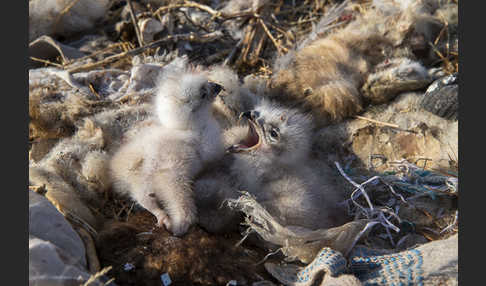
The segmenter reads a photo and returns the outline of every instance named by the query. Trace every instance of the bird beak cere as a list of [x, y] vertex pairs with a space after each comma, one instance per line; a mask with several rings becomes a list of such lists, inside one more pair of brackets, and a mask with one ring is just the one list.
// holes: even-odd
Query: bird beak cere
[[214, 97], [215, 97], [222, 91], [220, 90], [224, 90], [224, 88], [220, 85], [214, 82], [210, 82], [208, 83], [210, 94]]
[[239, 118], [239, 119], [244, 118], [251, 119], [251, 111], [248, 111], [240, 113]]

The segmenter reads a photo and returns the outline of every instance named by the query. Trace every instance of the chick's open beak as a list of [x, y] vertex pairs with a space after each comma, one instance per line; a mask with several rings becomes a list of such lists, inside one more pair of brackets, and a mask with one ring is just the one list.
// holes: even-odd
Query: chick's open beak
[[256, 118], [258, 118], [258, 114], [253, 111], [247, 111], [249, 112], [244, 112], [239, 115], [240, 119], [243, 117], [248, 118], [248, 132], [246, 137], [240, 143], [230, 146], [226, 151], [231, 153], [246, 152], [259, 148], [262, 142], [261, 136], [258, 131], [258, 127], [254, 120]]

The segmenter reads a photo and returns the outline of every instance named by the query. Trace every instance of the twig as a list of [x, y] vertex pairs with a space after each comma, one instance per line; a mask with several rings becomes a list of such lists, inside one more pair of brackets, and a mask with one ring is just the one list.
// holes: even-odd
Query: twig
[[200, 10], [204, 11], [210, 14], [214, 18], [221, 18], [223, 22], [234, 18], [254, 16], [254, 12], [250, 11], [240, 12], [232, 14], [226, 14], [222, 12], [215, 10], [210, 7], [203, 4], [198, 3], [190, 1], [185, 1], [184, 3], [178, 4], [174, 4], [158, 8], [153, 14], [154, 15], [160, 16], [160, 13], [170, 10], [174, 9], [183, 8], [196, 8]]
[[454, 219], [452, 223], [446, 227], [441, 231], [440, 230], [440, 234], [441, 234], [452, 229], [456, 226], [458, 218], [458, 211], [456, 211]]
[[265, 24], [263, 20], [260, 18], [258, 18], [258, 21], [267, 35], [270, 39], [276, 48], [279, 54], [281, 55], [283, 51], [285, 53], [289, 50], [284, 47], [281, 47], [277, 42], [270, 32], [268, 28]]
[[42, 59], [34, 57], [31, 56], [30, 59], [36, 61], [41, 62], [46, 64], [55, 66], [61, 68], [63, 68], [63, 65], [51, 62], [47, 60]]
[[116, 218], [119, 219], [122, 213], [127, 207], [128, 206], [124, 203], [122, 208], [116, 213], [115, 214]]
[[100, 271], [100, 263], [98, 258], [94, 241], [90, 234], [85, 230], [81, 227], [75, 227], [75, 229], [84, 243], [86, 251], [86, 257], [88, 261], [88, 266], [90, 273], [96, 273]]
[[255, 36], [256, 30], [256, 29], [253, 23], [254, 23], [254, 19], [250, 19], [249, 23], [246, 28], [245, 31], [245, 36], [243, 39], [242, 46], [243, 44], [243, 49], [241, 53], [240, 54], [240, 58], [238, 59], [243, 59], [243, 60], [247, 59], [251, 44], [252, 43]]
[[449, 142], [447, 142], [449, 148], [454, 156], [454, 158], [452, 158], [453, 160], [457, 162], [458, 160], [457, 154], [456, 154], [455, 150], [454, 150]]
[[443, 28], [441, 30], [439, 34], [436, 38], [434, 42], [434, 45], [437, 45], [442, 36], [447, 29], [448, 27], [447, 23], [444, 19], [445, 24]]
[[319, 19], [318, 17], [310, 17], [312, 18], [304, 19], [298, 19], [298, 21], [289, 22], [288, 24], [291, 25], [298, 25], [309, 22], [312, 22]]
[[131, 212], [135, 204], [133, 201], [130, 207], [127, 212], [126, 219], [127, 222], [129, 218], [129, 217], [131, 214]]
[[112, 269], [112, 266], [110, 266], [103, 268], [103, 269], [90, 277], [82, 286], [88, 286], [92, 283], [96, 281], [98, 278], [102, 276], [108, 272]]
[[429, 44], [437, 55], [439, 56], [442, 61], [445, 65], [447, 70], [452, 74], [454, 72], [455, 72], [454, 66], [453, 66], [448, 58], [448, 56], [446, 57], [440, 52], [434, 44], [429, 42]]
[[162, 39], [153, 42], [147, 45], [131, 50], [114, 55], [106, 58], [100, 61], [94, 63], [90, 63], [80, 66], [73, 67], [67, 70], [70, 73], [74, 73], [87, 70], [108, 64], [112, 63], [128, 56], [133, 56], [141, 53], [147, 49], [154, 48], [159, 46], [164, 43], [172, 41], [189, 41], [203, 43], [213, 41], [222, 37], [223, 33], [220, 31], [216, 31], [202, 35], [197, 35], [193, 33], [185, 34], [170, 35]]
[[79, 217], [73, 213], [70, 213], [69, 211], [56, 207], [66, 218], [69, 222], [74, 223], [82, 227], [90, 233], [93, 237], [97, 237], [97, 232], [90, 224]]
[[153, 235], [153, 232], [152, 231], [148, 231], [146, 232], [142, 232], [135, 235], [138, 237], [146, 235]]
[[56, 18], [55, 22], [55, 26], [57, 26], [62, 17], [76, 4], [80, 0], [74, 0], [67, 5], [65, 7], [59, 14]]
[[184, 11], [179, 11], [183, 14], [187, 21], [188, 21], [194, 26], [200, 28], [206, 32], [208, 33], [211, 31], [202, 25], [200, 25], [194, 22], [188, 14]]
[[135, 13], [134, 14], [133, 6], [131, 0], [127, 0], [127, 3], [129, 10], [132, 22], [134, 26], [138, 42], [140, 47], [144, 46], [143, 45], [143, 43], [140, 31]]
[[386, 126], [392, 127], [394, 128], [401, 129], [398, 125], [389, 123], [383, 122], [368, 118], [361, 116], [356, 115], [355, 117], [359, 119], [365, 120], [371, 122], [378, 124], [380, 124]]
[[242, 239], [235, 244], [235, 247], [239, 247], [246, 239], [250, 234], [256, 232], [252, 229], [250, 228], [248, 229], [247, 229], [246, 233]]
[[101, 99], [101, 97], [98, 93], [94, 88], [94, 87], [90, 82], [88, 85], [91, 92], [99, 99]]
[[249, 11], [245, 12], [241, 12], [232, 14], [228, 14], [220, 13], [222, 14], [218, 15], [224, 19], [220, 22], [222, 23], [228, 20], [241, 17], [250, 17], [255, 16], [255, 13], [252, 11]]
[[283, 248], [278, 248], [276, 251], [268, 253], [263, 259], [256, 263], [255, 262], [255, 266], [259, 265], [265, 262], [268, 258], [269, 257], [272, 255], [274, 255], [283, 250], [281, 249]]
[[125, 43], [114, 43], [116, 44], [112, 44], [107, 47], [103, 49], [92, 53], [83, 57], [71, 60], [68, 61], [68, 64], [71, 64], [75, 62], [80, 62], [86, 59], [102, 54], [118, 47], [122, 46]]
[[154, 14], [158, 14], [165, 11], [173, 9], [186, 7], [191, 8], [196, 8], [204, 11], [210, 14], [214, 17], [221, 15], [221, 13], [215, 10], [208, 6], [194, 2], [190, 1], [185, 1], [184, 3], [180, 4], [174, 4], [158, 8], [154, 13]]

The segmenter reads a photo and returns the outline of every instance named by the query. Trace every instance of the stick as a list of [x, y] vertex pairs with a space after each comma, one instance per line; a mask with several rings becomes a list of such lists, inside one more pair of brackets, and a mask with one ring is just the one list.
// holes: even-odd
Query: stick
[[383, 122], [368, 118], [356, 115], [355, 117], [359, 119], [360, 119], [372, 122], [377, 124], [381, 124], [382, 125], [391, 127], [399, 129], [401, 129], [398, 125], [389, 123]]
[[161, 7], [157, 9], [154, 13], [154, 14], [158, 14], [165, 11], [177, 8], [181, 8], [185, 7], [192, 8], [196, 8], [204, 11], [210, 14], [214, 17], [217, 17], [222, 14], [208, 6], [194, 2], [190, 1], [185, 1], [184, 3], [180, 4], [175, 4]]
[[90, 273], [94, 274], [100, 271], [100, 264], [93, 239], [89, 233], [81, 227], [75, 227], [75, 229], [84, 243], [86, 250], [86, 257], [88, 261], [88, 266]]
[[272, 255], [274, 255], [283, 250], [281, 249], [283, 248], [279, 248], [273, 252], [268, 253], [263, 259], [258, 262], [254, 264], [256, 266], [261, 264], [265, 262], [268, 258], [269, 257]]
[[60, 23], [59, 22], [64, 15], [78, 2], [80, 1], [78, 0], [74, 0], [67, 5], [65, 7], [59, 14], [56, 18], [55, 22], [55, 26], [56, 26]]
[[138, 42], [140, 47], [141, 47], [143, 46], [143, 42], [141, 37], [140, 30], [138, 25], [136, 16], [133, 9], [133, 4], [132, 6], [131, 0], [127, 0], [127, 2], [131, 18], [132, 21], [134, 26]]
[[119, 47], [123, 45], [123, 43], [114, 43], [116, 44], [112, 44], [105, 48], [101, 50], [99, 50], [83, 57], [71, 60], [69, 60], [68, 64], [71, 64], [75, 62], [79, 62], [92, 57], [102, 54]]
[[114, 55], [106, 58], [100, 61], [93, 63], [86, 64], [81, 66], [73, 67], [67, 70], [70, 73], [74, 73], [91, 69], [97, 67], [112, 63], [121, 59], [128, 56], [133, 56], [143, 52], [147, 49], [154, 48], [159, 46], [164, 43], [172, 41], [190, 41], [202, 43], [213, 41], [222, 37], [223, 35], [221, 31], [217, 31], [205, 34], [200, 36], [193, 33], [185, 34], [170, 35], [162, 39], [153, 42], [147, 45], [131, 50]]
[[261, 18], [258, 18], [258, 20], [263, 29], [272, 42], [276, 48], [279, 54], [280, 54], [281, 56], [282, 52], [286, 52], [288, 51], [285, 47], [281, 47], [276, 41], [275, 39], [271, 34], [264, 22]]
[[110, 266], [104, 268], [100, 271], [90, 276], [90, 278], [83, 284], [80, 286], [87, 286], [94, 282], [100, 277], [104, 275], [112, 269], [112, 268], [111, 264]]
[[187, 20], [194, 26], [202, 29], [203, 30], [208, 33], [211, 31], [205, 27], [194, 22], [190, 17], [185, 11], [180, 11], [184, 16], [186, 19]]
[[254, 16], [254, 12], [250, 11], [251, 12], [240, 12], [232, 14], [226, 14], [219, 11], [215, 10], [208, 6], [198, 3], [190, 1], [185, 1], [184, 3], [178, 4], [174, 4], [158, 8], [153, 14], [156, 15], [160, 15], [160, 13], [170, 10], [180, 8], [196, 8], [200, 10], [204, 11], [212, 15], [213, 18], [221, 18], [225, 21], [234, 18], [252, 16]]
[[31, 56], [30, 59], [35, 61], [42, 62], [42, 63], [52, 65], [60, 68], [64, 67], [60, 64], [54, 63], [47, 60], [42, 59], [34, 57]]

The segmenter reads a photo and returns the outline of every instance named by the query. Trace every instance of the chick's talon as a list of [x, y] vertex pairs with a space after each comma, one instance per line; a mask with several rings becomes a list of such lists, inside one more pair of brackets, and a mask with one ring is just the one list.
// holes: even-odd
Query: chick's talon
[[196, 223], [196, 216], [194, 215], [179, 215], [181, 216], [176, 216], [172, 219], [170, 231], [174, 236], [181, 236], [185, 234], [192, 225]]
[[169, 230], [171, 226], [169, 217], [168, 217], [166, 213], [162, 211], [161, 211], [156, 214], [155, 213], [157, 220], [157, 226], [160, 227], [164, 227], [168, 230]]

